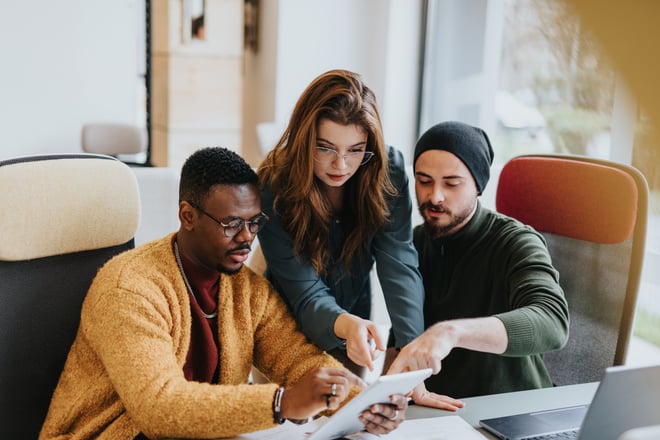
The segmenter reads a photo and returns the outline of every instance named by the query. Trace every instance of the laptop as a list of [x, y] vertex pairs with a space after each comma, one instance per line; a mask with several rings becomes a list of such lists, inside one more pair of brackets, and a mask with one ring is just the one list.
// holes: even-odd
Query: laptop
[[498, 438], [508, 440], [515, 440], [551, 438], [555, 439], [570, 438], [581, 440], [617, 440], [619, 436], [629, 429], [660, 424], [660, 365], [643, 367], [632, 367], [620, 366], [607, 368], [591, 403], [587, 405], [554, 409], [480, 420], [480, 426]]

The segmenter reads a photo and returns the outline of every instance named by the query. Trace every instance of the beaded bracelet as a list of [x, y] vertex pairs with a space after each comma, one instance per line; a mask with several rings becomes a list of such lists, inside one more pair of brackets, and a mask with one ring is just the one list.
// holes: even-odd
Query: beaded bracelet
[[281, 416], [281, 403], [282, 399], [285, 389], [283, 386], [280, 386], [275, 393], [274, 400], [273, 408], [274, 418], [275, 423], [279, 424], [283, 424], [285, 420]]

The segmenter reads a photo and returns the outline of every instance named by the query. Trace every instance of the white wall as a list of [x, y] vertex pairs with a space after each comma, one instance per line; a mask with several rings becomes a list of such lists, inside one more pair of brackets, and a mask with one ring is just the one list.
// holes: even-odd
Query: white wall
[[139, 26], [144, 7], [142, 0], [28, 0], [24, 1], [3, 1], [0, 7], [0, 52], [2, 56], [0, 75], [0, 130], [3, 136], [0, 151], [0, 159], [29, 154], [81, 151], [80, 133], [83, 123], [93, 121], [138, 123], [139, 119], [138, 110], [137, 67], [142, 55], [138, 53], [138, 38], [142, 38], [142, 31]]
[[421, 28], [422, 24], [422, 1], [395, 0], [391, 2], [386, 33], [387, 39], [387, 49], [384, 70], [386, 74], [384, 81], [381, 102], [381, 116], [384, 128], [386, 141], [402, 150], [408, 163], [411, 163], [414, 148], [418, 135], [418, 112], [420, 97], [420, 77], [422, 66]]
[[361, 73], [367, 83], [376, 93], [378, 98], [382, 96], [383, 54], [386, 41], [383, 32], [386, 27], [382, 21], [388, 1], [376, 0], [337, 0], [330, 2], [326, 0], [280, 0], [278, 46], [275, 117], [277, 121], [287, 120], [298, 97], [308, 83], [321, 73], [334, 68], [345, 68]]
[[245, 92], [249, 94], [244, 115], [244, 150], [254, 151], [256, 142], [255, 127], [257, 123], [274, 121], [285, 125], [300, 93], [318, 75], [332, 68], [344, 68], [360, 73], [377, 98], [383, 121], [386, 141], [407, 152], [411, 150], [417, 136], [416, 125], [420, 44], [421, 0], [278, 0], [262, 2], [260, 52], [247, 55]]
[[[0, 52], [3, 58], [0, 73], [0, 128], [3, 134], [0, 160], [26, 154], [80, 151], [80, 130], [84, 123], [94, 121], [144, 123], [144, 115], [137, 110], [141, 94], [137, 87], [137, 74], [142, 69], [143, 55], [141, 51], [143, 0], [30, 0], [26, 1], [3, 1], [0, 7]], [[275, 120], [286, 121], [299, 94], [314, 77], [331, 68], [345, 68], [360, 72], [377, 95], [387, 141], [409, 154], [416, 138], [416, 103], [418, 91], [419, 45], [419, 29], [422, 0], [269, 0], [261, 2], [261, 49], [257, 54], [246, 53], [245, 71], [242, 152], [254, 166], [260, 159], [256, 142], [256, 123]]]
[[429, 4], [430, 23], [427, 35], [424, 93], [422, 104], [421, 130], [424, 131], [439, 121], [448, 120], [458, 120], [481, 127], [488, 133], [495, 133], [494, 98], [498, 83], [503, 21], [503, 0], [431, 0]]

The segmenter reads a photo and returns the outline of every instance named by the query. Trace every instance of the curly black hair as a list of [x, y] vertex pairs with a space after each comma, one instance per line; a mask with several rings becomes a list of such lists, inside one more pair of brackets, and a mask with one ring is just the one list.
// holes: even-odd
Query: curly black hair
[[258, 180], [257, 174], [241, 156], [231, 150], [221, 147], [207, 147], [194, 152], [185, 162], [182, 168], [179, 189], [179, 201], [186, 201], [200, 205], [209, 194], [213, 185], [230, 185], [257, 184]]

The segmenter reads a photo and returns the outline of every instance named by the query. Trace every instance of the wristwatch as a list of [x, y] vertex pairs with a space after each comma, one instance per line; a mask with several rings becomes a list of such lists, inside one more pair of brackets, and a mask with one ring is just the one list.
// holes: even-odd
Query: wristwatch
[[282, 399], [285, 389], [282, 385], [275, 392], [273, 407], [274, 421], [278, 424], [282, 424], [286, 421], [281, 416], [281, 403]]

